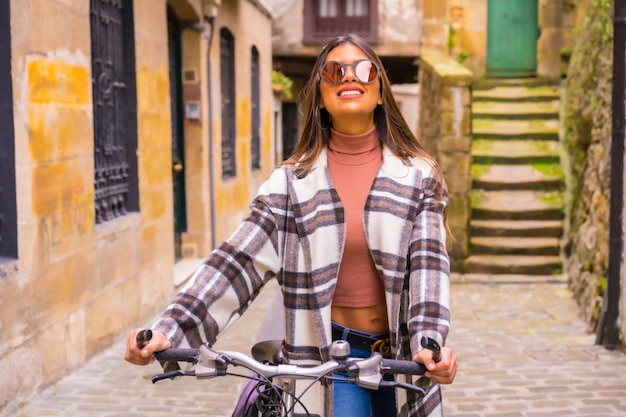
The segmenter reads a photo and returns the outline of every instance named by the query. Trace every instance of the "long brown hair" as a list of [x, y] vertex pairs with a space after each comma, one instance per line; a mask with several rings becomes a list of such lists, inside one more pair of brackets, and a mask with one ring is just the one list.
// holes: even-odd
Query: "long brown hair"
[[378, 105], [374, 111], [374, 121], [379, 138], [392, 152], [407, 163], [410, 157], [419, 156], [425, 159], [439, 171], [436, 163], [432, 157], [428, 155], [419, 141], [411, 131], [400, 111], [391, 89], [391, 84], [380, 59], [372, 48], [359, 36], [351, 34], [336, 37], [325, 45], [319, 55], [313, 67], [310, 77], [299, 95], [300, 108], [304, 118], [304, 124], [302, 134], [293, 152], [284, 164], [298, 164], [299, 172], [307, 172], [328, 144], [330, 139], [331, 118], [326, 108], [320, 108], [320, 84], [319, 69], [326, 60], [328, 53], [336, 47], [346, 43], [351, 43], [363, 51], [367, 57], [376, 63], [380, 69], [380, 84], [382, 105]]

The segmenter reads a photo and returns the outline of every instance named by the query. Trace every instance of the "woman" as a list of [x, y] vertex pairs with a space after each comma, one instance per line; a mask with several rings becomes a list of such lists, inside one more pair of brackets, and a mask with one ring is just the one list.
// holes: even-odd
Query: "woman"
[[437, 162], [427, 155], [402, 118], [380, 59], [360, 37], [350, 35], [337, 37], [323, 47], [303, 92], [304, 130], [293, 155], [278, 168], [261, 188], [250, 206], [251, 212], [232, 236], [214, 250], [152, 328], [154, 337], [142, 350], [135, 343], [136, 329], [128, 335], [126, 360], [137, 365], [151, 363], [152, 353], [186, 341], [190, 344], [214, 343], [219, 333], [243, 313], [269, 279], [276, 278], [282, 290], [285, 310], [284, 358], [291, 363], [314, 363], [329, 360], [329, 346], [334, 339], [350, 340], [354, 356], [368, 356], [373, 348], [398, 359], [413, 360], [426, 364], [431, 382], [427, 395], [421, 399], [402, 391], [368, 391], [348, 384], [334, 383], [322, 390], [325, 417], [442, 415], [439, 383], [447, 384], [453, 382], [457, 366], [455, 353], [443, 346], [441, 362], [435, 363], [430, 350], [420, 348], [419, 340], [425, 335], [444, 345], [449, 327], [449, 259], [446, 253], [444, 220], [448, 194]]

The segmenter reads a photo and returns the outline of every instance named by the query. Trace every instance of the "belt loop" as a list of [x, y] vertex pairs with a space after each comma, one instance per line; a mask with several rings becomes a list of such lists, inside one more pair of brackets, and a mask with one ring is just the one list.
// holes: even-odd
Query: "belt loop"
[[342, 326], [341, 327], [342, 331], [342, 335], [341, 339], [343, 340], [347, 340], [349, 332], [349, 328]]

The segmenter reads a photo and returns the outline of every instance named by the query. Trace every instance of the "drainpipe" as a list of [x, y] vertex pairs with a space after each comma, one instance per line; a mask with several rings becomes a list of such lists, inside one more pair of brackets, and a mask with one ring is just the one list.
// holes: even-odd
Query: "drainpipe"
[[208, 150], [209, 189], [210, 197], [210, 205], [209, 209], [210, 213], [211, 241], [211, 251], [216, 247], [216, 236], [215, 229], [216, 225], [215, 210], [215, 195], [214, 174], [213, 151], [213, 147], [214, 133], [213, 135], [212, 102], [213, 97], [212, 90], [212, 77], [211, 70], [212, 66], [211, 59], [211, 48], [214, 31], [215, 20], [215, 16], [204, 16], [205, 20], [210, 26], [210, 30], [208, 39], [207, 60], [207, 74], [208, 96], [208, 139], [209, 143]]
[[598, 344], [602, 341], [604, 332], [604, 345], [606, 349], [613, 350], [620, 348], [619, 322], [620, 276], [623, 243], [622, 228], [624, 159], [625, 121], [625, 108], [624, 104], [625, 94], [626, 24], [626, 0], [615, 0], [614, 5], [613, 79], [612, 96], [612, 124], [610, 198], [609, 242], [609, 259], [607, 283], [604, 300], [604, 310], [599, 321], [596, 342]]

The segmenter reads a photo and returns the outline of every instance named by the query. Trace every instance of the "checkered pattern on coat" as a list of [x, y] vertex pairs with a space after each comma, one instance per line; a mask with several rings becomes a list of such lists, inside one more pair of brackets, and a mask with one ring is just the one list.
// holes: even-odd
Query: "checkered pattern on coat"
[[[213, 251], [153, 327], [164, 332], [176, 346], [185, 340], [194, 347], [205, 341], [214, 344], [219, 334], [243, 314], [265, 284], [276, 278], [282, 290], [285, 313], [284, 357], [291, 363], [314, 364], [330, 359], [331, 329], [331, 304], [343, 250], [346, 232], [345, 213], [328, 171], [326, 155], [324, 151], [313, 168], [305, 175], [299, 176], [293, 166], [278, 167], [260, 189], [250, 206], [250, 212], [233, 235]], [[384, 283], [391, 337], [391, 347], [394, 358], [409, 360], [420, 348], [419, 341], [423, 335], [444, 344], [449, 327], [449, 261], [445, 244], [444, 214], [447, 201], [445, 185], [434, 175], [436, 168], [419, 158], [413, 158], [410, 167], [385, 148], [383, 152], [383, 162], [367, 198], [363, 220], [365, 234], [375, 264]], [[441, 415], [441, 397], [439, 387], [432, 383], [428, 395], [421, 400], [398, 389], [398, 415], [415, 417]], [[310, 412], [323, 403], [324, 417], [332, 417], [332, 385], [317, 389], [321, 397], [308, 402]]]

